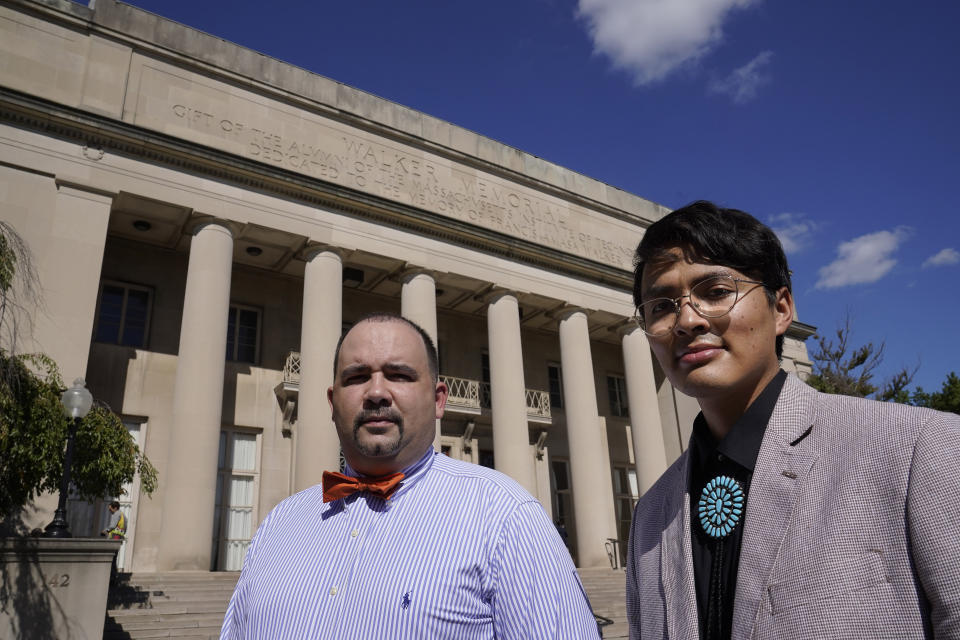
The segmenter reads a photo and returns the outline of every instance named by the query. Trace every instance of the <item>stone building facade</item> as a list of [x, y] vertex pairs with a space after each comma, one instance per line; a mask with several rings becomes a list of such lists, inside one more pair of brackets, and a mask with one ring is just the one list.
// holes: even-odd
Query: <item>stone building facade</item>
[[[35, 314], [31, 346], [54, 356], [67, 380], [84, 375], [93, 393], [119, 412], [161, 474], [161, 489], [151, 498], [140, 496], [135, 482], [123, 499], [132, 523], [121, 562], [131, 571], [237, 569], [255, 525], [283, 498], [319, 481], [322, 471], [339, 466], [339, 450], [324, 391], [332, 382], [332, 350], [346, 324], [372, 310], [394, 310], [420, 323], [439, 343], [442, 375], [452, 390], [447, 412], [437, 426], [436, 445], [449, 455], [496, 467], [520, 481], [568, 531], [571, 550], [580, 566], [604, 566], [616, 552], [610, 541], [624, 538], [632, 503], [685, 447], [697, 404], [672, 389], [651, 355], [644, 335], [631, 321], [631, 258], [644, 229], [668, 209], [477, 134], [113, 0], [97, 0], [92, 8], [64, 0], [3, 0], [0, 11], [0, 213], [27, 241], [38, 258], [45, 306]], [[784, 368], [801, 372], [810, 369], [803, 341], [812, 328], [795, 322], [788, 340]], [[73, 505], [76, 528], [96, 531], [99, 505]], [[40, 525], [50, 515], [43, 500], [33, 517]]]

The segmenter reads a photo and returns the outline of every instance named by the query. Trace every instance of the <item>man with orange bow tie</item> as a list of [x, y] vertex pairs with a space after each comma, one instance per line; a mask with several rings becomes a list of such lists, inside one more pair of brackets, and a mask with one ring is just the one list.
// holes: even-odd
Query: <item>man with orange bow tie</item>
[[540, 504], [515, 482], [497, 471], [448, 458], [433, 451], [435, 420], [442, 417], [448, 390], [438, 378], [437, 351], [428, 335], [414, 323], [393, 314], [377, 314], [361, 319], [342, 337], [334, 356], [334, 384], [327, 392], [346, 463], [344, 473], [324, 472], [323, 483], [287, 498], [266, 518], [252, 541], [222, 628], [221, 640], [305, 638], [439, 638], [462, 639], [522, 638], [598, 638], [597, 627], [568, 552]]

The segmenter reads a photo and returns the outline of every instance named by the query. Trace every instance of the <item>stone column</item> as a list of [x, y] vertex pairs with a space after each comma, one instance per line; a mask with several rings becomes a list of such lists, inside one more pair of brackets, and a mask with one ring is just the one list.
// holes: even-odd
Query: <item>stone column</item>
[[599, 433], [602, 423], [599, 418], [588, 325], [586, 314], [582, 309], [570, 308], [562, 312], [559, 327], [563, 381], [564, 405], [567, 423], [574, 515], [576, 528], [579, 567], [597, 567], [610, 566], [604, 547], [608, 538], [616, 538], [616, 528], [612, 480], [609, 471], [609, 454], [601, 444], [607, 440]]
[[490, 362], [492, 419], [495, 467], [518, 482], [533, 495], [536, 495], [535, 465], [529, 442], [518, 301], [513, 293], [498, 290], [489, 301], [488, 312], [488, 342]]
[[[20, 353], [43, 352], [56, 361], [65, 384], [69, 385], [76, 377], [86, 377], [90, 384], [92, 379], [87, 370], [110, 213], [114, 194], [91, 187], [42, 177], [36, 175], [0, 213], [0, 218], [12, 225], [34, 253], [34, 264], [41, 286], [42, 300], [23, 299], [24, 309], [6, 308], [5, 327], [20, 326], [15, 336], [5, 332], [3, 347]], [[43, 527], [52, 520], [58, 501], [58, 493], [47, 493], [37, 497], [24, 520], [28, 528]], [[16, 206], [16, 198], [27, 198], [28, 206]], [[52, 201], [47, 199], [47, 188], [55, 191]], [[16, 345], [5, 341], [16, 337]], [[92, 393], [98, 393], [97, 388], [91, 385]], [[18, 182], [11, 182], [11, 191]]]
[[640, 495], [646, 492], [666, 469], [666, 457], [660, 413], [651, 355], [645, 333], [632, 321], [619, 330], [621, 334], [627, 392], [631, 424], [633, 448]]
[[417, 269], [404, 272], [402, 279], [403, 283], [401, 294], [401, 315], [417, 324], [426, 331], [436, 346], [437, 340], [436, 285], [432, 272]]
[[304, 279], [300, 356], [301, 360], [301, 376], [298, 394], [298, 411], [293, 440], [295, 454], [293, 492], [297, 492], [319, 483], [325, 470], [335, 471], [339, 469], [340, 446], [327, 397], [327, 390], [333, 383], [333, 355], [342, 330], [342, 257], [336, 249], [318, 246], [307, 249], [303, 256], [306, 261]]
[[[17, 345], [21, 352], [42, 351], [56, 360], [64, 381], [68, 386], [76, 377], [87, 377], [87, 363], [95, 317], [103, 258], [113, 194], [86, 187], [57, 181], [56, 210], [51, 213], [49, 222], [36, 223], [36, 228], [49, 229], [49, 240], [42, 258], [35, 252], [35, 263], [44, 295], [45, 309], [33, 312], [33, 336], [30, 330], [30, 319], [22, 325], [28, 329], [22, 332], [23, 343]], [[14, 221], [16, 228], [28, 243], [33, 240], [31, 223]], [[15, 316], [16, 312], [8, 309], [7, 313]]]
[[233, 249], [233, 233], [228, 222], [208, 218], [196, 226], [191, 241], [174, 391], [167, 471], [164, 475], [164, 517], [161, 529], [162, 545], [157, 565], [159, 570], [209, 570], [210, 566], [224, 381], [227, 330]]
[[[401, 315], [419, 325], [431, 337], [435, 346], [439, 348], [437, 331], [436, 290], [435, 279], [432, 272], [420, 269], [411, 269], [403, 274], [401, 296]], [[434, 448], [439, 451], [441, 421], [436, 419], [435, 428]]]

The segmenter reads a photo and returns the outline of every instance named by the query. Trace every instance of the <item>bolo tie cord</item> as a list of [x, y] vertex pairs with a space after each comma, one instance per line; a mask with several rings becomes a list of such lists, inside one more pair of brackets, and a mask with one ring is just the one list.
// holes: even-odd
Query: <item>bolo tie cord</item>
[[712, 555], [710, 582], [710, 595], [708, 603], [706, 636], [708, 640], [723, 638], [723, 608], [724, 604], [723, 583], [722, 577], [724, 548], [723, 539], [713, 541], [712, 546], [714, 547]]

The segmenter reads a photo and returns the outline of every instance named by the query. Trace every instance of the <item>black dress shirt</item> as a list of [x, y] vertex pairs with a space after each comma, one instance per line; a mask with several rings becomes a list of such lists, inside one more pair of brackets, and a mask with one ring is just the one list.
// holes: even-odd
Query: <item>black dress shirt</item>
[[[691, 503], [692, 552], [700, 631], [700, 637], [706, 640], [726, 640], [730, 638], [743, 527], [746, 516], [746, 500], [756, 461], [767, 425], [786, 379], [786, 372], [781, 370], [748, 408], [723, 440], [717, 441], [710, 432], [702, 413], [695, 420], [689, 448], [689, 471], [688, 486]], [[698, 504], [702, 490], [707, 483], [718, 475], [726, 475], [738, 481], [744, 491], [745, 509], [734, 529], [725, 537], [715, 540], [704, 531], [698, 516]], [[711, 575], [716, 557], [718, 575]]]

